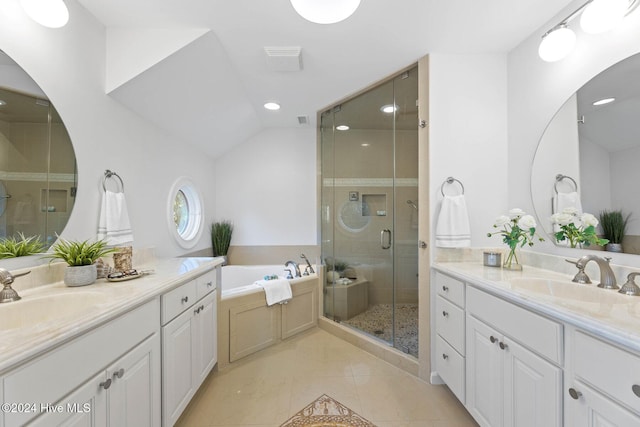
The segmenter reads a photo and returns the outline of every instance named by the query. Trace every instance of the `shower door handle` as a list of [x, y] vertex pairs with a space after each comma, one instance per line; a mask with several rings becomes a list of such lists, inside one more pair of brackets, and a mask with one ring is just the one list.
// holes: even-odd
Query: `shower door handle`
[[[381, 243], [381, 248], [386, 250], [390, 248], [391, 246], [391, 230], [387, 229], [385, 229], [381, 231], [380, 239]], [[386, 244], [385, 243], [385, 234], [387, 235]]]

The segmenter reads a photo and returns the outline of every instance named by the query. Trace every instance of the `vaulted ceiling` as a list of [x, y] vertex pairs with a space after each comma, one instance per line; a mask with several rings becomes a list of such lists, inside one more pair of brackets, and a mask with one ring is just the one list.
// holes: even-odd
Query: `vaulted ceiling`
[[[77, 0], [107, 28], [107, 56], [106, 85], [108, 93], [117, 100], [181, 140], [197, 145], [214, 158], [266, 128], [281, 127], [315, 126], [317, 111], [413, 63], [427, 53], [507, 53], [567, 5], [571, 0], [363, 0], [358, 10], [347, 20], [331, 25], [314, 24], [299, 17], [288, 0]], [[301, 47], [302, 71], [273, 71], [267, 63], [264, 47]], [[283, 107], [278, 111], [267, 111], [262, 107], [266, 101], [278, 101]], [[310, 122], [303, 126], [298, 123], [297, 116], [308, 116]]]

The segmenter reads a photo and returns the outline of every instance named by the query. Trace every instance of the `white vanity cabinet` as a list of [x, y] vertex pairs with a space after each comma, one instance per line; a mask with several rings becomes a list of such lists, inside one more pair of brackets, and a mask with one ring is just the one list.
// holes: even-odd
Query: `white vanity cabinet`
[[631, 352], [596, 338], [579, 330], [575, 330], [567, 339], [567, 352], [570, 360], [567, 367], [566, 406], [566, 426], [574, 426], [595, 427], [599, 426], [622, 427], [640, 426], [640, 355]]
[[217, 272], [214, 270], [198, 278], [184, 284], [162, 296], [162, 349], [163, 409], [162, 426], [173, 426], [217, 361], [217, 301], [216, 286]]
[[466, 319], [466, 407], [481, 426], [529, 426], [550, 427], [562, 425], [562, 369], [558, 366], [562, 361], [562, 325], [558, 323], [486, 293], [468, 285], [466, 291], [467, 314]]
[[3, 403], [30, 403], [35, 406], [29, 411], [4, 412], [4, 427], [22, 426], [31, 421], [37, 426], [82, 425], [89, 426], [132, 426], [157, 426], [160, 421], [160, 351], [159, 328], [159, 302], [157, 298], [149, 302], [7, 373], [3, 380], [4, 396]]
[[435, 366], [440, 377], [461, 402], [465, 403], [465, 286], [464, 282], [435, 271], [433, 281], [436, 292], [435, 314], [436, 334]]

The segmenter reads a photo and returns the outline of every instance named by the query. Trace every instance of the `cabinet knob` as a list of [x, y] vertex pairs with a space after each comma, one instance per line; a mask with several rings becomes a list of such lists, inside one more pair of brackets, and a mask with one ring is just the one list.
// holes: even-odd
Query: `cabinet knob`
[[582, 396], [582, 393], [573, 388], [569, 388], [568, 392], [572, 399], [577, 400]]
[[117, 371], [113, 373], [113, 377], [114, 379], [118, 378], [119, 379], [123, 377], [124, 375], [125, 370], [122, 368]]
[[445, 318], [446, 317], [448, 316], [448, 312], [444, 311], [443, 310], [442, 314]]
[[632, 386], [632, 390], [635, 395], [640, 398], [640, 385], [635, 384]]
[[445, 292], [448, 292], [449, 291], [449, 287], [445, 286], [442, 286], [442, 290]]
[[182, 298], [181, 301], [183, 303], [187, 303], [188, 301], [188, 296], [186, 296]]
[[493, 336], [489, 336], [491, 337], [489, 339], [491, 343], [495, 343], [499, 340]]
[[449, 356], [446, 354], [442, 354], [443, 359], [446, 360], [447, 360]]
[[500, 342], [499, 345], [502, 350], [506, 350], [508, 347], [508, 345], [503, 342]]
[[98, 385], [101, 385], [99, 386], [106, 390], [109, 389], [112, 383], [111, 377], [110, 379], [109, 377], [106, 381], [102, 382]]
[[206, 283], [207, 288], [208, 287], [212, 287], [213, 285], [212, 281], [210, 281]]

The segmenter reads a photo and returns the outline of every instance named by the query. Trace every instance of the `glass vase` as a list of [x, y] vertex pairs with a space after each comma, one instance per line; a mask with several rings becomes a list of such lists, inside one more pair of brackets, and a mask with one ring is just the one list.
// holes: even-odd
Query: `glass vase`
[[507, 254], [504, 260], [503, 264], [503, 268], [507, 270], [520, 271], [522, 270], [522, 265], [520, 262], [520, 252], [518, 248], [511, 248]]

